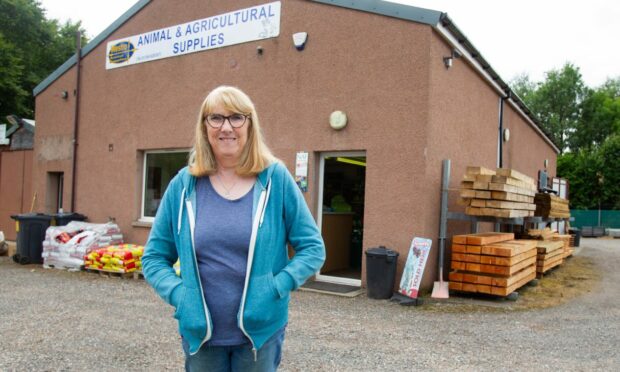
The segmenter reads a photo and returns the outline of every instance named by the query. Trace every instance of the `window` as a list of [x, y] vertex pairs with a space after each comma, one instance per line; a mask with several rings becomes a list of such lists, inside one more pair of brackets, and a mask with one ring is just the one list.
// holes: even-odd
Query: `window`
[[143, 196], [142, 203], [141, 220], [148, 221], [153, 221], [162, 198], [169, 183], [172, 179], [187, 163], [189, 151], [185, 150], [175, 150], [173, 151], [147, 151], [144, 155], [143, 178]]

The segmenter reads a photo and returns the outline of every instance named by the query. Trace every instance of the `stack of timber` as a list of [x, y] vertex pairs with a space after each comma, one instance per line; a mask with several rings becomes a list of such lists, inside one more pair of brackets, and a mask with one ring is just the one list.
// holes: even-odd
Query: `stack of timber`
[[571, 235], [562, 235], [555, 231], [548, 228], [543, 229], [528, 229], [524, 237], [528, 239], [534, 239], [548, 241], [562, 241], [563, 245], [563, 258], [566, 258], [572, 255], [574, 251], [574, 237]]
[[545, 240], [547, 241], [539, 240], [536, 245], [537, 249], [536, 272], [538, 278], [542, 277], [544, 273], [557, 266], [563, 263], [564, 257], [564, 242], [560, 240], [555, 241]]
[[533, 179], [512, 169], [499, 168], [495, 171], [484, 167], [478, 167], [468, 166], [463, 179], [460, 192], [462, 202], [466, 207], [465, 213], [469, 215], [509, 218], [534, 216], [535, 207], [534, 196], [537, 189]]
[[451, 263], [452, 271], [449, 275], [449, 289], [457, 291], [489, 294], [500, 296], [507, 296], [530, 281], [536, 278], [537, 241], [531, 240], [514, 240], [514, 233], [483, 233], [481, 234], [459, 235], [453, 236]]
[[546, 218], [570, 218], [569, 201], [555, 195], [544, 193], [536, 193], [535, 198], [536, 207], [535, 214], [536, 216], [540, 216]]

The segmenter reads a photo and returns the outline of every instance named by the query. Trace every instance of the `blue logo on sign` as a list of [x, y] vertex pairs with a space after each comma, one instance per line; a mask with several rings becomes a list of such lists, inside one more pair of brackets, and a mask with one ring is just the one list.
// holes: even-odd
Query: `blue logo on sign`
[[132, 56], [136, 50], [136, 49], [132, 43], [128, 41], [124, 41], [116, 44], [111, 47], [108, 56], [110, 63], [122, 63], [128, 61]]

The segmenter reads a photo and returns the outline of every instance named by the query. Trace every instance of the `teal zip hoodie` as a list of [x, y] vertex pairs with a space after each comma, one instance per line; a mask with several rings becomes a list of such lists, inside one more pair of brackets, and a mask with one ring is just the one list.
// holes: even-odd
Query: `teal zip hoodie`
[[[237, 315], [239, 327], [251, 342], [255, 354], [273, 334], [287, 324], [290, 292], [296, 289], [319, 270], [325, 259], [325, 247], [319, 231], [300, 191], [286, 167], [280, 163], [274, 163], [260, 173], [257, 178], [253, 193], [253, 219], [245, 282], [239, 311]], [[170, 182], [156, 215], [142, 259], [143, 272], [147, 281], [164, 300], [175, 308], [174, 317], [178, 320], [179, 332], [188, 343], [190, 354], [195, 354], [211, 337], [213, 327], [202, 290], [194, 245], [194, 234], [196, 197], [195, 190], [196, 179], [185, 166]], [[181, 266], [181, 277], [176, 275], [172, 266], [179, 258]], [[288, 258], [287, 242], [296, 251], [292, 259]]]

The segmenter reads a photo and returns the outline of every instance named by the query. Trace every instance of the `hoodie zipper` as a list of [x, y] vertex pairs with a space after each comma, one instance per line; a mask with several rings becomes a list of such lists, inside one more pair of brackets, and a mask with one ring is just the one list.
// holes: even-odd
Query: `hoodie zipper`
[[241, 330], [250, 341], [252, 345], [252, 350], [255, 363], [257, 360], [257, 350], [254, 342], [245, 328], [243, 320], [243, 315], [251, 271], [258, 230], [258, 229], [262, 224], [265, 211], [270, 192], [270, 182], [269, 180], [266, 190], [264, 188], [261, 192], [253, 222], [252, 232], [251, 235], [248, 255], [245, 282], [241, 300], [240, 309], [238, 314], [239, 318], [239, 326]]
[[[188, 220], [190, 225], [192, 252], [196, 270], [198, 269], [198, 266], [195, 249], [194, 235], [195, 223], [195, 217], [190, 196], [185, 201], [188, 214]], [[201, 342], [195, 353], [189, 353], [194, 356], [200, 349], [204, 343], [208, 341], [211, 337], [211, 323], [210, 316], [204, 297], [203, 289], [200, 276], [201, 275], [197, 274], [201, 296], [207, 324], [207, 332], [204, 339]], [[185, 194], [185, 188], [182, 193]]]

